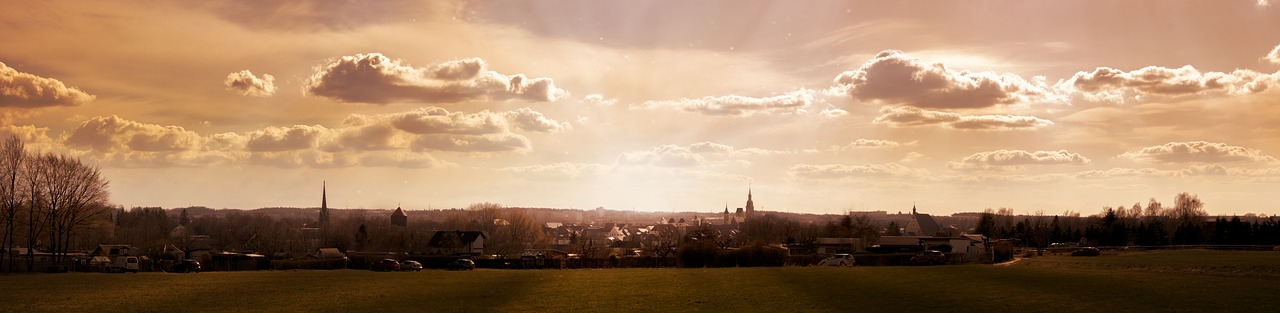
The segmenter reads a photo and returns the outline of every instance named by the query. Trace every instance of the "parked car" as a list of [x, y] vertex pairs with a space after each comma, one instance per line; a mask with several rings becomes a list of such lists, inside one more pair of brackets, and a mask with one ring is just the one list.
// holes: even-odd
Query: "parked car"
[[392, 259], [384, 259], [375, 262], [371, 264], [370, 269], [374, 271], [396, 271], [400, 269], [400, 262], [396, 260]]
[[855, 266], [855, 259], [851, 255], [847, 254], [836, 254], [823, 260], [818, 263], [821, 266]]
[[452, 262], [447, 265], [447, 269], [452, 270], [475, 270], [475, 262], [469, 259], [459, 259]]
[[937, 250], [925, 250], [912, 257], [909, 262], [914, 265], [938, 265], [945, 264], [946, 262], [945, 254]]
[[1072, 252], [1070, 256], [1099, 256], [1100, 252], [1097, 248], [1093, 247], [1084, 247]]
[[199, 273], [202, 269], [202, 265], [198, 261], [190, 259], [186, 259], [176, 263], [170, 268], [170, 272], [181, 273], [185, 273], [194, 272]]
[[108, 267], [108, 272], [117, 272], [121, 273], [128, 272], [137, 273], [139, 270], [139, 258], [134, 256], [119, 256], [114, 259], [112, 263]]
[[421, 271], [423, 267], [421, 263], [411, 260], [406, 260], [400, 263], [399, 270], [404, 271]]

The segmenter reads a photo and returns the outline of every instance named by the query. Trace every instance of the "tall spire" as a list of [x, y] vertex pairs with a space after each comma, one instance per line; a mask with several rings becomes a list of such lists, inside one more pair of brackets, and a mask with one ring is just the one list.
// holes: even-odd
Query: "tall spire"
[[327, 204], [327, 181], [322, 181], [322, 204], [320, 210], [319, 219], [318, 223], [320, 227], [327, 227], [329, 220], [329, 214]]
[[752, 194], [750, 184], [749, 185], [748, 199], [745, 206], [746, 212], [746, 217], [749, 218], [753, 215], [755, 210], [754, 207], [754, 203], [752, 198]]

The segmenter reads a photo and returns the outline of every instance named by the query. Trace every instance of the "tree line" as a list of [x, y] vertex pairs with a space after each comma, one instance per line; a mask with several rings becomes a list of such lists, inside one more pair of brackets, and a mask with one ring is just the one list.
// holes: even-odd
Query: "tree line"
[[1271, 245], [1280, 244], [1280, 221], [1275, 218], [1256, 218], [1248, 222], [1238, 217], [1209, 219], [1202, 202], [1196, 195], [1184, 192], [1176, 195], [1172, 206], [1166, 206], [1153, 197], [1144, 205], [1140, 203], [1103, 208], [1099, 214], [1081, 218], [1078, 213], [1050, 216], [1039, 214], [1032, 216], [1014, 216], [1011, 209], [989, 210], [980, 216], [974, 231], [995, 239], [1018, 239], [1018, 244], [1029, 247], [1044, 248], [1054, 243], [1074, 243], [1097, 246], [1128, 246], [1199, 245], [1203, 244], [1222, 245]]
[[[0, 220], [3, 224], [3, 232], [0, 236], [0, 266], [9, 271], [14, 271], [19, 257], [17, 247], [41, 247], [50, 254], [49, 259], [53, 265], [61, 264], [70, 250], [82, 248], [89, 244], [77, 240], [79, 235], [103, 224], [108, 211], [108, 181], [102, 177], [97, 167], [85, 164], [78, 159], [67, 155], [51, 153], [31, 153], [26, 150], [25, 143], [14, 134], [0, 141]], [[25, 249], [26, 258], [34, 259], [35, 249]], [[35, 271], [35, 262], [25, 262], [27, 271]]]

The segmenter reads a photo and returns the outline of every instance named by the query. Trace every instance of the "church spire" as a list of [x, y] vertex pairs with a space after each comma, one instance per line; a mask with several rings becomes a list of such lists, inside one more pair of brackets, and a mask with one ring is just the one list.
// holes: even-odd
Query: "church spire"
[[322, 228], [327, 226], [329, 221], [329, 214], [327, 204], [327, 181], [322, 181], [322, 205], [321, 205], [318, 224]]

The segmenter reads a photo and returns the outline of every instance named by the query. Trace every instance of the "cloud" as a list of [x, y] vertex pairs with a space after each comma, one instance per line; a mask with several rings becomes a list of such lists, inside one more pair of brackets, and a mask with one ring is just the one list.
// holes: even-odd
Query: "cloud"
[[837, 108], [825, 108], [819, 113], [825, 117], [834, 118], [841, 117], [849, 115], [849, 112], [845, 110]]
[[113, 115], [94, 117], [84, 122], [74, 129], [64, 142], [66, 146], [103, 151], [139, 151], [172, 152], [199, 149], [203, 144], [203, 138], [198, 134], [178, 126], [166, 126], [136, 122], [128, 120]]
[[862, 64], [859, 68], [841, 73], [834, 80], [834, 91], [865, 101], [879, 100], [885, 103], [927, 108], [982, 108], [1005, 104], [1011, 104], [1050, 96], [1052, 92], [1042, 83], [1034, 84], [1012, 74], [999, 74], [992, 72], [974, 72], [953, 70], [940, 63], [930, 64], [895, 50], [886, 50]]
[[1090, 164], [1091, 160], [1079, 154], [1069, 152], [1065, 150], [1047, 151], [1000, 150], [976, 153], [965, 158], [958, 162], [949, 162], [948, 167], [957, 170], [993, 170], [1015, 168], [1025, 165], [1085, 165]]
[[1279, 74], [1266, 74], [1244, 69], [1238, 69], [1229, 73], [1219, 72], [1202, 72], [1189, 65], [1178, 68], [1151, 66], [1129, 72], [1107, 67], [1099, 67], [1090, 72], [1078, 72], [1069, 79], [1059, 82], [1056, 86], [1069, 92], [1077, 92], [1083, 94], [1087, 99], [1095, 101], [1123, 102], [1129, 99], [1147, 96], [1159, 96], [1174, 97], [1204, 94], [1210, 92], [1222, 92], [1233, 95], [1253, 94], [1264, 91], [1280, 82]]
[[887, 106], [880, 109], [880, 115], [872, 123], [888, 125], [894, 127], [940, 126], [960, 130], [993, 131], [1032, 130], [1053, 125], [1052, 121], [1032, 116], [1002, 115], [963, 115], [956, 113], [926, 110], [914, 107], [904, 106]]
[[605, 106], [610, 106], [614, 105], [619, 101], [616, 99], [606, 99], [603, 95], [597, 94], [589, 94], [583, 98], [582, 102], [592, 105]]
[[1228, 163], [1251, 162], [1277, 162], [1276, 158], [1266, 155], [1262, 151], [1238, 146], [1233, 146], [1222, 143], [1199, 141], [1189, 142], [1170, 142], [1162, 145], [1147, 147], [1137, 151], [1127, 152], [1118, 156], [1139, 161], [1161, 163]]
[[1152, 168], [1142, 168], [1138, 169], [1130, 168], [1113, 168], [1106, 170], [1091, 170], [1078, 172], [1073, 175], [1074, 178], [1083, 179], [1129, 178], [1146, 177], [1160, 178], [1181, 177], [1186, 174], [1180, 171], [1163, 170]]
[[840, 179], [870, 177], [920, 177], [928, 174], [927, 170], [908, 167], [894, 163], [887, 163], [885, 164], [871, 164], [855, 165], [833, 164], [820, 165], [808, 164], [801, 164], [793, 165], [790, 169], [790, 174], [796, 177], [807, 179]]
[[916, 141], [905, 143], [901, 143], [896, 141], [875, 139], [856, 139], [845, 145], [841, 146], [833, 146], [828, 149], [828, 151], [845, 151], [859, 149], [893, 148], [904, 146], [916, 145]]
[[602, 164], [583, 163], [564, 162], [517, 167], [506, 167], [499, 170], [507, 172], [523, 177], [536, 180], [555, 181], [571, 180], [585, 177], [589, 177], [602, 175], [608, 171], [610, 167]]
[[248, 70], [242, 70], [242, 71], [230, 73], [223, 82], [228, 90], [236, 91], [245, 96], [266, 97], [273, 95], [276, 90], [274, 83], [274, 77], [268, 74], [263, 74], [261, 78], [257, 77]]
[[[430, 150], [461, 152], [478, 152], [482, 153], [526, 151], [532, 148], [531, 140], [512, 131], [519, 130], [534, 132], [555, 133], [566, 131], [573, 127], [568, 123], [556, 121], [531, 108], [523, 108], [511, 111], [492, 112], [487, 110], [474, 113], [451, 112], [440, 107], [426, 107], [407, 112], [371, 115], [351, 114], [344, 122], [343, 136], [352, 137], [353, 143], [372, 142], [377, 143], [371, 147], [382, 149], [407, 147], [415, 151]], [[338, 147], [354, 147], [352, 143], [344, 143]]]
[[11, 135], [17, 137], [24, 143], [28, 145], [37, 144], [49, 144], [53, 142], [52, 138], [48, 136], [49, 128], [43, 127], [37, 127], [33, 125], [0, 125], [0, 144], [8, 139]]
[[441, 3], [423, 3], [418, 1], [398, 0], [390, 0], [373, 2], [357, 0], [326, 0], [301, 2], [287, 1], [208, 2], [201, 2], [198, 7], [206, 9], [223, 19], [251, 29], [264, 29], [278, 31], [304, 31], [308, 32], [329, 31], [347, 31], [364, 27], [414, 18], [420, 19], [441, 11], [446, 12], [449, 4]]
[[246, 147], [248, 151], [261, 152], [273, 152], [303, 150], [318, 147], [321, 137], [333, 135], [333, 130], [319, 125], [296, 125], [287, 127], [269, 127], [247, 133], [248, 141]]
[[736, 148], [732, 146], [708, 142], [699, 142], [687, 146], [673, 145], [667, 145], [657, 146], [645, 151], [626, 152], [620, 155], [617, 160], [617, 164], [624, 165], [650, 165], [666, 167], [687, 167], [707, 165], [719, 165], [746, 164], [743, 158], [763, 156], [801, 153], [794, 151], [773, 150], [756, 148]]
[[360, 165], [368, 167], [384, 167], [407, 168], [417, 169], [426, 168], [435, 168], [456, 167], [456, 164], [439, 160], [429, 154], [405, 152], [379, 152], [366, 154], [359, 159]]
[[398, 102], [449, 103], [473, 101], [518, 99], [530, 101], [555, 101], [569, 94], [565, 91], [556, 87], [550, 78], [529, 78], [521, 74], [507, 76], [487, 69], [487, 64], [479, 58], [473, 58], [450, 61], [423, 68], [410, 66], [377, 53], [370, 53], [335, 58], [316, 68], [315, 72], [304, 84], [304, 92], [316, 96], [326, 97], [344, 102], [383, 104]]
[[1276, 64], [1280, 65], [1280, 45], [1278, 45], [1272, 49], [1265, 57], [1265, 59], [1274, 64]]
[[68, 87], [62, 82], [56, 79], [42, 77], [27, 73], [20, 72], [0, 62], [0, 108], [8, 107], [19, 108], [36, 108], [58, 106], [75, 106], [91, 102], [95, 97], [86, 93], [75, 87]]
[[531, 149], [533, 144], [524, 136], [509, 133], [463, 136], [439, 135], [421, 135], [410, 144], [414, 151], [433, 150], [459, 152], [478, 152], [482, 153], [523, 151]]
[[563, 123], [547, 118], [541, 113], [528, 108], [521, 108], [514, 111], [510, 111], [503, 113], [504, 117], [518, 128], [524, 130], [529, 131], [549, 133], [555, 133], [567, 130], [572, 128], [568, 122]]
[[801, 89], [796, 91], [771, 97], [759, 98], [732, 95], [691, 99], [687, 98], [678, 100], [654, 101], [647, 101], [637, 106], [644, 108], [669, 107], [681, 109], [686, 111], [709, 115], [730, 116], [747, 116], [766, 113], [779, 114], [795, 114], [804, 113], [806, 108], [816, 101], [814, 90]]

